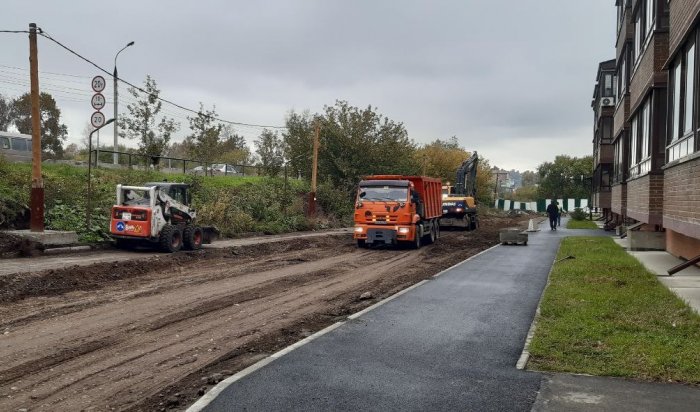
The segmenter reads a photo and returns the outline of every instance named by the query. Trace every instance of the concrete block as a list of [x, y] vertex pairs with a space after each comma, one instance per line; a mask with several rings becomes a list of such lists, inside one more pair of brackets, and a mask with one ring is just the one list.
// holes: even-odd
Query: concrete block
[[4, 231], [4, 233], [25, 238], [38, 243], [44, 246], [61, 246], [74, 245], [78, 243], [78, 237], [76, 232], [70, 231], [63, 231], [47, 230], [43, 232], [32, 232], [28, 230], [11, 230], [9, 231]]
[[637, 231], [633, 230], [628, 232], [629, 244], [629, 250], [633, 251], [654, 250], [665, 250], [666, 243], [665, 242], [665, 233], [661, 232], [657, 232]]
[[528, 237], [528, 233], [521, 230], [517, 228], [507, 228], [499, 231], [500, 242], [505, 245], [506, 244], [517, 244], [521, 243], [527, 246]]

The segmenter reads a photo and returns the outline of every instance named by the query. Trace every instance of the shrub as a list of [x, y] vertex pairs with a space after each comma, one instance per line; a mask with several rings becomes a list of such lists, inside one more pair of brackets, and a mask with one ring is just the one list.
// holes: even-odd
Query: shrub
[[580, 208], [575, 208], [573, 212], [570, 213], [571, 219], [579, 221], [588, 219], [588, 217], [587, 213]]

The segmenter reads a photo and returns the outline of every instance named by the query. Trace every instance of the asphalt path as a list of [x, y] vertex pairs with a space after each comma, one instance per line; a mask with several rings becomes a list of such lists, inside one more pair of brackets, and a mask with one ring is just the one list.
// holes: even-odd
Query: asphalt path
[[228, 384], [203, 410], [210, 411], [269, 410], [530, 410], [536, 398], [543, 374], [515, 369], [562, 236], [576, 235], [603, 235], [603, 231], [565, 230], [550, 231], [545, 221], [540, 232], [530, 234], [528, 246], [497, 246], [447, 271], [438, 277], [298, 348], [250, 374]]

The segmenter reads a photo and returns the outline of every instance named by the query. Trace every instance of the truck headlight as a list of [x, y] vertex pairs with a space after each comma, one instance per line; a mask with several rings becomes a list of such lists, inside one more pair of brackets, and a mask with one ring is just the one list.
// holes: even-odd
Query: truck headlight
[[398, 230], [399, 234], [408, 234], [410, 232], [410, 228], [406, 227], [400, 227]]
[[362, 233], [363, 231], [363, 227], [359, 226], [354, 228], [355, 233]]

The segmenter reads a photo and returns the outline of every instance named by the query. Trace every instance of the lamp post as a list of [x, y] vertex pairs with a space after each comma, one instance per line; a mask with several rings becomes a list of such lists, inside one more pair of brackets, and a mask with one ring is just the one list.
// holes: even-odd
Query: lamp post
[[92, 135], [98, 131], [102, 128], [115, 121], [115, 119], [113, 118], [108, 120], [102, 125], [94, 130], [89, 134], [88, 151], [88, 181], [87, 198], [86, 221], [86, 229], [90, 230], [89, 229], [91, 222], [91, 172], [92, 158], [91, 160], [92, 152]]
[[[136, 43], [132, 41], [125, 46], [116, 53], [114, 60], [113, 84], [114, 94], [114, 114], [113, 119], [116, 120], [118, 117], [118, 82], [117, 59], [118, 55], [124, 50], [129, 47]], [[113, 164], [118, 165], [118, 153], [116, 153], [118, 149], [118, 122], [114, 121], [114, 138], [113, 136], [114, 143]]]

